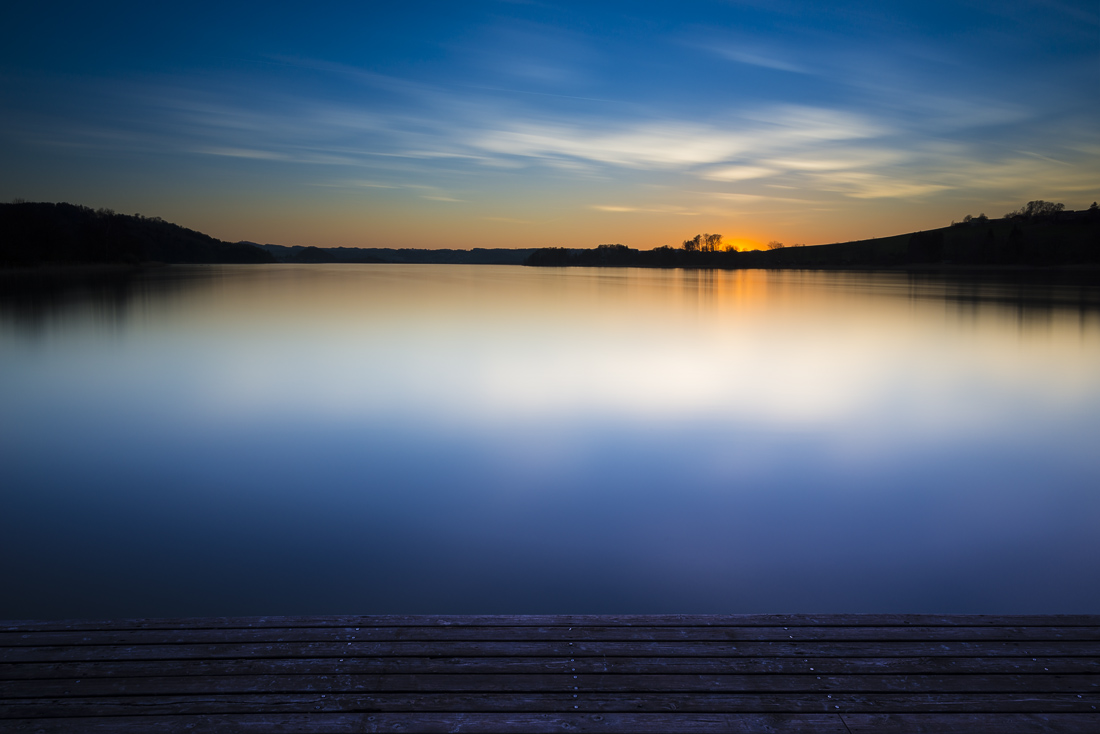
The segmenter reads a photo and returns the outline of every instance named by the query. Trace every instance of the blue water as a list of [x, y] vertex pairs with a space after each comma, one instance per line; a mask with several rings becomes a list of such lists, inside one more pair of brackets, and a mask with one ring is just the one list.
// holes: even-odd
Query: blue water
[[282, 266], [164, 267], [109, 287], [85, 286], [0, 301], [0, 618], [28, 618], [347, 613], [880, 612], [1015, 613], [1100, 612], [1100, 314], [1093, 289], [949, 282], [892, 274], [643, 271], [467, 266]]

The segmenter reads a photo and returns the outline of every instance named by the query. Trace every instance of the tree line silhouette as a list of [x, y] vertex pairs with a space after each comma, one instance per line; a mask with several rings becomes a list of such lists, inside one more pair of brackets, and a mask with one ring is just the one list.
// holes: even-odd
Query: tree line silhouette
[[682, 249], [689, 252], [707, 252], [728, 251], [737, 250], [732, 245], [722, 246], [723, 234], [697, 234], [693, 238], [682, 241]]
[[868, 268], [922, 266], [1007, 266], [1040, 267], [1100, 263], [1100, 207], [1095, 201], [1087, 210], [1068, 211], [1063, 204], [1034, 200], [998, 219], [968, 215], [948, 227], [868, 240], [811, 246], [770, 241], [766, 250], [743, 251], [723, 242], [723, 234], [701, 233], [682, 241], [679, 247], [665, 246], [639, 251], [617, 243], [585, 249], [545, 248], [534, 250], [456, 250], [287, 247], [226, 242], [160, 219], [68, 204], [14, 202], [0, 205], [0, 267], [21, 267], [38, 265], [174, 263], [371, 262], [438, 262], [564, 266], [690, 268]]
[[18, 201], [0, 205], [0, 265], [10, 267], [16, 266], [84, 264], [197, 263], [268, 263], [277, 261], [271, 254], [250, 244], [225, 242], [155, 217], [119, 214], [107, 208], [97, 209], [65, 203], [32, 203]]
[[620, 244], [602, 245], [592, 249], [543, 248], [531, 253], [525, 264], [535, 266], [594, 266], [680, 268], [854, 268], [953, 266], [999, 266], [1046, 267], [1100, 262], [1100, 206], [1094, 202], [1087, 210], [1067, 211], [1063, 204], [1036, 200], [1006, 214], [1003, 219], [991, 220], [983, 213], [975, 217], [969, 215], [945, 228], [867, 240], [811, 246], [801, 244], [787, 245], [775, 240], [768, 242], [766, 250], [739, 251], [735, 246], [723, 246], [721, 234], [702, 234], [683, 240], [681, 247], [662, 246], [651, 250], [636, 250]]

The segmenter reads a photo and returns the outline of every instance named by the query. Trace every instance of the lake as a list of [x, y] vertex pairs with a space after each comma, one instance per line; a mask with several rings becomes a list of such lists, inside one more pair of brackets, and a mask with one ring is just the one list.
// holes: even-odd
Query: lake
[[940, 613], [1100, 613], [1100, 290], [1094, 287], [951, 279], [895, 273], [681, 271], [429, 265], [169, 266], [70, 288], [9, 292], [0, 303], [0, 618], [36, 618], [385, 613], [935, 612]]

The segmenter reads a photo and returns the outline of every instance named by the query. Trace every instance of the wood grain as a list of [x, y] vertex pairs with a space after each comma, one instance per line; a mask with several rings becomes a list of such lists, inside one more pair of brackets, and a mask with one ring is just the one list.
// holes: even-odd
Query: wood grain
[[374, 732], [648, 732], [1001, 732], [1100, 732], [1100, 616], [951, 617], [928, 615], [673, 615], [583, 616], [373, 617], [287, 617], [219, 619], [11, 622], [0, 623], [0, 732]]

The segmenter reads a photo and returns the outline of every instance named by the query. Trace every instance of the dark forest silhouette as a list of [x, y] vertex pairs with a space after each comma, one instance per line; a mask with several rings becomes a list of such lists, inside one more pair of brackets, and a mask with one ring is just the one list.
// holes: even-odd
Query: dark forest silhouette
[[0, 205], [0, 268], [16, 267], [91, 265], [135, 265], [153, 263], [352, 263], [521, 264], [534, 252], [534, 248], [513, 249], [495, 248], [452, 249], [376, 248], [289, 246], [248, 242], [226, 242], [154, 217], [119, 214], [108, 209], [97, 209], [65, 203], [39, 203], [15, 202]]
[[767, 268], [843, 269], [847, 268], [1042, 267], [1100, 264], [1100, 207], [1095, 203], [1085, 211], [1066, 211], [1064, 205], [1036, 199], [998, 219], [968, 215], [948, 227], [875, 239], [811, 246], [769, 242], [767, 250], [741, 251], [722, 243], [722, 234], [699, 234], [684, 240], [679, 247], [666, 246], [638, 251], [621, 244], [604, 244], [594, 248], [460, 249], [324, 248], [222, 241], [155, 217], [128, 215], [64, 203], [0, 203], [0, 267], [60, 266], [97, 264], [134, 265], [146, 263], [375, 263], [522, 264], [537, 266], [635, 267], [721, 269]]
[[94, 209], [65, 203], [16, 203], [0, 204], [0, 265], [10, 267], [43, 265], [112, 264], [134, 265], [153, 262], [170, 263], [268, 263], [277, 261], [268, 252], [246, 243], [228, 243], [155, 217], [119, 214], [107, 209]]

